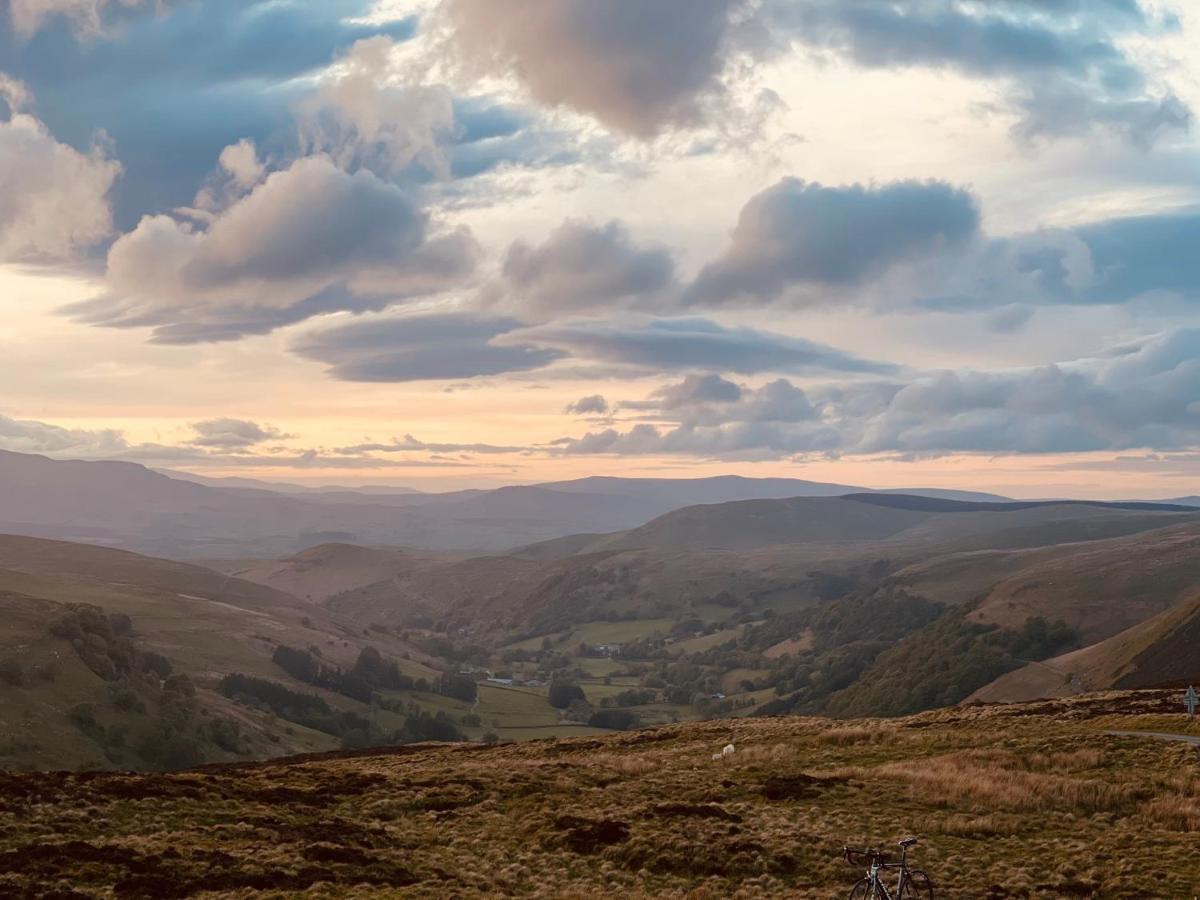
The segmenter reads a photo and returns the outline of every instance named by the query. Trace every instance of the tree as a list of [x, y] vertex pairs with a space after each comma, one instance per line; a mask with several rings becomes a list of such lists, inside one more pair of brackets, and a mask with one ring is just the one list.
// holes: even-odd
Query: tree
[[558, 709], [567, 709], [574, 700], [586, 701], [586, 697], [581, 687], [573, 682], [565, 679], [556, 679], [550, 685], [548, 697], [550, 705]]
[[596, 711], [588, 720], [588, 724], [593, 727], [617, 730], [629, 730], [637, 727], [640, 723], [639, 717], [632, 710], [616, 708], [617, 709], [604, 709]]
[[474, 702], [478, 694], [478, 685], [471, 676], [455, 673], [447, 673], [442, 676], [440, 691], [443, 695], [467, 702]]

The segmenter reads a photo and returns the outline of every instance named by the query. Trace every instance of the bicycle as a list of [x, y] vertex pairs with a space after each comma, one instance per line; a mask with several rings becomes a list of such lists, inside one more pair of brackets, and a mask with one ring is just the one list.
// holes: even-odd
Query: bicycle
[[[918, 838], [911, 837], [897, 843], [902, 850], [899, 863], [889, 862], [885, 854], [872, 848], [843, 848], [843, 855], [847, 862], [853, 865], [867, 863], [867, 875], [854, 886], [848, 900], [933, 900], [934, 894], [932, 882], [926, 873], [918, 869], [910, 869], [907, 863], [908, 848], [918, 843]], [[899, 870], [894, 894], [889, 891], [880, 873]]]

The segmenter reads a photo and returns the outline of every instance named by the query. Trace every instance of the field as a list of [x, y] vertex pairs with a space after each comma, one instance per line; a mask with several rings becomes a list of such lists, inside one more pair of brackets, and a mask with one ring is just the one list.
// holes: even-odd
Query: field
[[839, 858], [844, 843], [887, 845], [911, 833], [922, 837], [914, 859], [937, 883], [939, 898], [1192, 897], [1197, 882], [1195, 848], [1200, 828], [1200, 754], [1189, 744], [1107, 733], [1118, 729], [1200, 733], [1194, 722], [1179, 714], [1176, 693], [1138, 692], [1032, 704], [939, 711], [899, 720], [834, 721], [811, 718], [738, 720], [733, 726], [737, 752], [726, 762], [709, 758], [730, 736], [731, 722], [689, 723], [630, 734], [498, 745], [423, 745], [212, 767], [170, 775], [3, 775], [6, 824], [0, 832], [0, 893], [130, 897], [287, 895], [384, 897], [512, 896], [844, 897], [858, 874]]

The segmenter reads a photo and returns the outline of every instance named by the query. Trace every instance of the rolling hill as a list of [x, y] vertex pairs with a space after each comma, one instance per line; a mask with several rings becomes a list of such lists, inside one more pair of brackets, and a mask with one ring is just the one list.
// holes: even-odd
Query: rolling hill
[[1200, 683], [1200, 661], [1195, 650], [1200, 644], [1200, 590], [1192, 590], [1186, 598], [1175, 606], [1098, 643], [1037, 663], [1032, 663], [1002, 676], [971, 694], [964, 702], [1015, 703], [1036, 699], [1069, 697], [1108, 687], [1139, 688]]
[[687, 480], [596, 479], [436, 494], [379, 491], [266, 489], [263, 482], [170, 476], [133, 463], [53, 460], [48, 457], [0, 451], [0, 532], [118, 547], [151, 555], [178, 558], [271, 558], [334, 542], [452, 552], [492, 552], [581, 532], [608, 532], [635, 527], [672, 510], [704, 501], [837, 493], [859, 489], [792, 479], [719, 478]]
[[[219, 688], [223, 676], [237, 674], [266, 679], [304, 693], [314, 692], [272, 661], [279, 646], [318, 647], [324, 665], [349, 672], [368, 646], [397, 661], [410, 676], [436, 680], [440, 674], [427, 655], [391, 634], [363, 630], [291, 595], [196, 566], [104, 548], [0, 534], [0, 731], [0, 763], [9, 766], [64, 767], [165, 766], [171, 758], [213, 760], [269, 756], [338, 746], [336, 737], [312, 728], [282, 725], [264, 709], [234, 704]], [[335, 710], [365, 710], [367, 706], [329, 690], [316, 690]], [[167, 752], [169, 741], [194, 745]]]
[[896, 544], [923, 545], [938, 544], [946, 550], [1031, 547], [1129, 534], [1200, 516], [1195, 508], [1165, 504], [1079, 502], [1073, 501], [1015, 502], [973, 502], [899, 494], [870, 493], [830, 497], [802, 497], [778, 500], [752, 500], [689, 507], [668, 513], [636, 528], [610, 534], [570, 536], [517, 550], [517, 556], [541, 558], [620, 550], [643, 549], [663, 551], [721, 549], [737, 550], [779, 545], [889, 541]]

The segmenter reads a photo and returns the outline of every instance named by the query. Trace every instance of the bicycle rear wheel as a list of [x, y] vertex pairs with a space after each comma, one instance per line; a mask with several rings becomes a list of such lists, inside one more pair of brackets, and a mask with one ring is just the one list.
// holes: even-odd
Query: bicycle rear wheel
[[870, 879], [864, 878], [855, 885], [849, 895], [848, 900], [884, 900], [885, 896], [876, 884], [873, 884]]
[[899, 893], [900, 900], [934, 900], [933, 884], [924, 870], [909, 870]]

